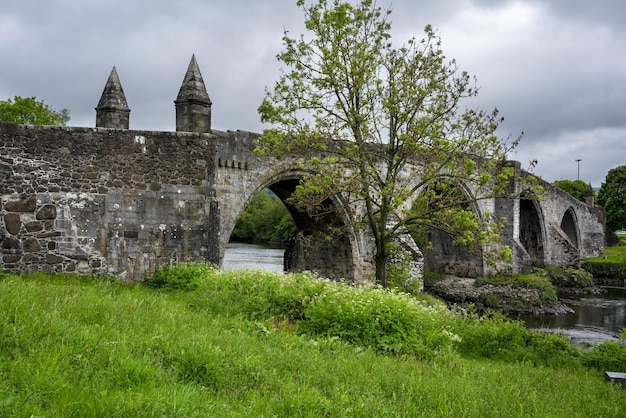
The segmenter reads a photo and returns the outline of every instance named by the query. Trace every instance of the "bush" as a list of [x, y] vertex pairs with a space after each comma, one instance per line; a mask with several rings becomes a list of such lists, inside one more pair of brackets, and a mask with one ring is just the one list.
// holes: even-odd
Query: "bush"
[[618, 259], [599, 259], [601, 258], [586, 259], [582, 264], [582, 268], [588, 272], [594, 277], [599, 278], [605, 278], [626, 279], [626, 259], [622, 258]]
[[608, 341], [598, 345], [594, 346], [591, 350], [583, 354], [583, 364], [587, 367], [596, 369], [600, 371], [622, 371], [626, 370], [626, 346], [614, 341]]
[[556, 366], [567, 365], [575, 365], [577, 361], [578, 351], [565, 337], [555, 334], [543, 333], [529, 329], [520, 321], [514, 321], [497, 312], [491, 312], [481, 317], [469, 315], [464, 321], [458, 323], [459, 329], [455, 330], [461, 340], [458, 346], [459, 352], [463, 355], [473, 358], [485, 358], [513, 362], [529, 361], [536, 365]]
[[375, 347], [378, 351], [411, 354], [424, 358], [432, 357], [436, 351], [452, 344], [456, 337], [445, 331], [446, 324], [452, 321], [453, 316], [443, 303], [432, 304], [432, 298], [428, 301], [419, 301], [406, 294], [376, 287], [355, 288], [347, 285], [339, 285], [328, 289], [312, 301], [305, 312], [307, 318], [303, 323], [303, 329], [311, 333], [338, 337], [359, 345]]
[[587, 271], [582, 269], [550, 267], [545, 270], [551, 283], [558, 287], [569, 288], [589, 288], [593, 286], [593, 275]]
[[209, 263], [179, 263], [177, 264], [170, 264], [159, 266], [156, 270], [153, 276], [145, 278], [143, 282], [147, 287], [171, 290], [195, 290], [198, 286], [199, 278], [205, 275], [210, 271], [217, 268]]

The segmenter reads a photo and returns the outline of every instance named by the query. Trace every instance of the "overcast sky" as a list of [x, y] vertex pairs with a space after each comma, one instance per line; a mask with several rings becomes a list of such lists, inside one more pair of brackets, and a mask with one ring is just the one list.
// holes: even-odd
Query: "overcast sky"
[[[55, 109], [69, 108], [72, 126], [94, 127], [96, 106], [113, 65], [117, 69], [130, 109], [130, 129], [175, 131], [175, 99], [192, 55], [196, 55], [212, 103], [212, 126], [217, 129], [263, 131], [257, 112], [266, 86], [271, 87], [277, 78], [279, 63], [274, 56], [281, 50], [283, 28], [295, 36], [303, 32], [303, 17], [294, 0], [1, 0], [0, 19], [0, 99], [35, 96]], [[478, 99], [468, 105], [489, 110], [497, 106], [505, 120], [498, 131], [501, 137], [525, 135], [515, 152], [509, 156], [527, 167], [530, 160], [538, 159], [534, 172], [548, 181], [577, 178], [580, 166], [580, 178], [598, 188], [610, 169], [626, 163], [626, 0], [394, 0], [377, 0], [382, 7], [392, 6], [394, 42], [399, 44], [412, 37], [421, 38], [428, 23], [440, 32], [446, 57], [455, 58], [461, 68], [476, 76], [481, 87]]]

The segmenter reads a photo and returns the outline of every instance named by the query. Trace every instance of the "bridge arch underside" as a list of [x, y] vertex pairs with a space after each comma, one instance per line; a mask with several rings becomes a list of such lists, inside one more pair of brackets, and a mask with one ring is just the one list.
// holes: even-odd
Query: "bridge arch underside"
[[577, 249], [579, 248], [578, 229], [574, 211], [570, 206], [565, 212], [562, 218], [560, 225], [561, 230], [564, 232], [569, 239], [571, 244]]
[[299, 183], [299, 177], [277, 181], [267, 187], [278, 196], [287, 208], [293, 219], [297, 229], [296, 234], [287, 242], [284, 259], [285, 271], [315, 271], [323, 277], [352, 280], [358, 279], [356, 275], [353, 247], [354, 243], [349, 230], [342, 220], [341, 211], [331, 200], [325, 201], [318, 214], [312, 216], [296, 208], [287, 201]]
[[[431, 227], [426, 230], [426, 241], [429, 245], [424, 245], [423, 239], [416, 238], [423, 246], [424, 264], [425, 269], [456, 276], [473, 278], [483, 275], [485, 271], [482, 249], [454, 243], [455, 238], [452, 234], [441, 229]], [[481, 213], [475, 202], [470, 202], [468, 189], [462, 184], [449, 183], [440, 190], [440, 185], [436, 185], [436, 193], [441, 196], [445, 194], [453, 197], [444, 197], [443, 202], [455, 201], [459, 202], [458, 207], [465, 211], [471, 211], [480, 220]], [[422, 194], [427, 194], [426, 189]]]
[[531, 199], [520, 199], [519, 218], [519, 240], [529, 259], [531, 266], [541, 267], [545, 267], [544, 241], [544, 237], [541, 219], [536, 202]]

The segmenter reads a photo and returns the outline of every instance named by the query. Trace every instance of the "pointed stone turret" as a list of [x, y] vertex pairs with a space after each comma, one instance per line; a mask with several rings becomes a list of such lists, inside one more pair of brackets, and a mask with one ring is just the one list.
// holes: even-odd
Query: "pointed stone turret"
[[124, 92], [115, 67], [113, 67], [106, 84], [99, 102], [96, 108], [96, 127], [123, 129], [129, 129], [129, 116], [130, 110], [127, 103]]
[[195, 55], [193, 54], [175, 103], [176, 109], [176, 131], [180, 131], [206, 133], [211, 132], [211, 102], [196, 60]]

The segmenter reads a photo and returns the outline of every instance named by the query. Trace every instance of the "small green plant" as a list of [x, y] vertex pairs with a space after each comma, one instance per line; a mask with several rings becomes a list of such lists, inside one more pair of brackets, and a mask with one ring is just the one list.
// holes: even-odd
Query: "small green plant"
[[431, 270], [425, 270], [423, 274], [424, 285], [427, 286], [431, 285], [436, 282], [442, 279], [443, 275], [439, 272]]
[[159, 266], [155, 271], [153, 275], [145, 278], [143, 282], [147, 287], [171, 290], [193, 290], [197, 288], [199, 279], [210, 271], [217, 267], [209, 263], [179, 263], [177, 264], [170, 264]]
[[483, 303], [486, 307], [493, 308], [497, 308], [499, 307], [501, 302], [499, 297], [495, 294], [491, 293], [487, 293], [482, 295], [482, 299]]

